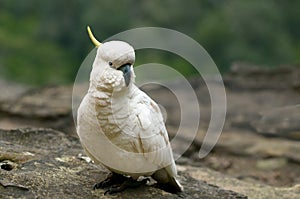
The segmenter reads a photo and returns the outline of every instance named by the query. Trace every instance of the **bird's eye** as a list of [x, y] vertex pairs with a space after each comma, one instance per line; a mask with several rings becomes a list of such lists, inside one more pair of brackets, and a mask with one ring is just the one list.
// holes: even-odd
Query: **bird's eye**
[[114, 64], [111, 62], [109, 62], [109, 66], [112, 66]]

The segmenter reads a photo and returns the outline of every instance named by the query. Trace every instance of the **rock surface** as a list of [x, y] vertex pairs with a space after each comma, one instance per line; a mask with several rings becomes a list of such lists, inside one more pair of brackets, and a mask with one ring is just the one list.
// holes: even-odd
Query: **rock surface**
[[300, 184], [294, 186], [290, 188], [276, 188], [256, 182], [247, 182], [225, 176], [223, 176], [219, 173], [210, 170], [206, 168], [186, 167], [187, 171], [193, 178], [204, 180], [213, 184], [224, 188], [225, 189], [229, 189], [246, 195], [250, 198], [261, 199], [265, 199], [269, 198], [276, 199], [280, 199], [284, 198], [289, 199], [294, 199], [299, 198]]
[[[22, 130], [0, 131], [1, 144], [0, 161], [1, 168], [0, 171], [0, 198], [7, 198], [11, 197], [16, 198], [107, 198], [111, 196], [104, 195], [104, 190], [92, 190], [92, 184], [105, 179], [107, 172], [91, 163], [87, 163], [79, 154], [83, 152], [78, 140], [63, 133], [48, 129], [24, 129]], [[179, 179], [186, 190], [180, 195], [171, 194], [150, 186], [146, 186], [135, 189], [129, 189], [121, 193], [116, 194], [110, 197], [117, 198], [199, 198], [247, 198], [245, 195], [223, 189], [200, 180], [193, 179], [187, 172], [183, 171], [179, 173]]]
[[8, 100], [0, 100], [0, 127], [3, 129], [24, 128], [33, 126], [36, 127], [44, 127], [56, 129], [61, 130], [65, 132], [74, 132], [74, 124], [72, 114], [72, 105], [71, 100], [72, 94], [72, 90], [70, 86], [50, 86], [36, 89], [32, 89], [28, 90], [24, 89], [24, 92], [20, 92], [18, 88], [21, 86], [17, 86], [17, 88], [13, 87], [12, 89], [19, 93], [13, 96], [15, 97]]

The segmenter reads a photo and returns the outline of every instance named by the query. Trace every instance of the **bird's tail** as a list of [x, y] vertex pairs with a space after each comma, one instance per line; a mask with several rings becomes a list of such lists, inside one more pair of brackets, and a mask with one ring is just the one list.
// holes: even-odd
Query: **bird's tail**
[[178, 181], [175, 177], [170, 175], [165, 168], [164, 168], [155, 172], [152, 176], [152, 178], [156, 180], [158, 183], [158, 187], [168, 192], [172, 193], [176, 193], [181, 192], [183, 191], [183, 187]]
[[183, 187], [178, 181], [175, 177], [170, 177], [170, 179], [169, 183], [168, 183], [172, 191], [170, 191], [176, 193], [181, 192], [183, 191]]

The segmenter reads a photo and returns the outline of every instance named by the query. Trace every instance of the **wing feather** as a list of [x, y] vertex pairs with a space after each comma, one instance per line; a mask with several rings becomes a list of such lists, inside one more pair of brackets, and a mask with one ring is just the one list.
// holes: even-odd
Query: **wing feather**
[[[171, 146], [169, 140], [168, 134], [164, 123], [162, 114], [159, 107], [156, 102], [151, 99], [150, 97], [140, 90], [138, 89], [132, 99], [130, 105], [133, 110], [133, 115], [135, 115], [135, 122], [130, 123], [135, 125], [135, 132], [133, 132], [139, 139], [134, 139], [135, 145], [139, 150], [144, 153], [145, 158], [150, 162], [157, 165], [159, 168], [167, 167], [168, 173], [172, 176], [176, 176], [176, 169], [173, 157]], [[140, 128], [136, 128], [137, 125]]]

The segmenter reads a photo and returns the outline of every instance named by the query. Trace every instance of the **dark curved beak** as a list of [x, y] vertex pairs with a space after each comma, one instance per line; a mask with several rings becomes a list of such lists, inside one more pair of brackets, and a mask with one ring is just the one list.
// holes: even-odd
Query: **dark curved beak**
[[123, 72], [123, 76], [125, 81], [126, 86], [128, 87], [129, 84], [131, 79], [131, 64], [125, 64], [121, 66], [116, 70], [121, 70]]

